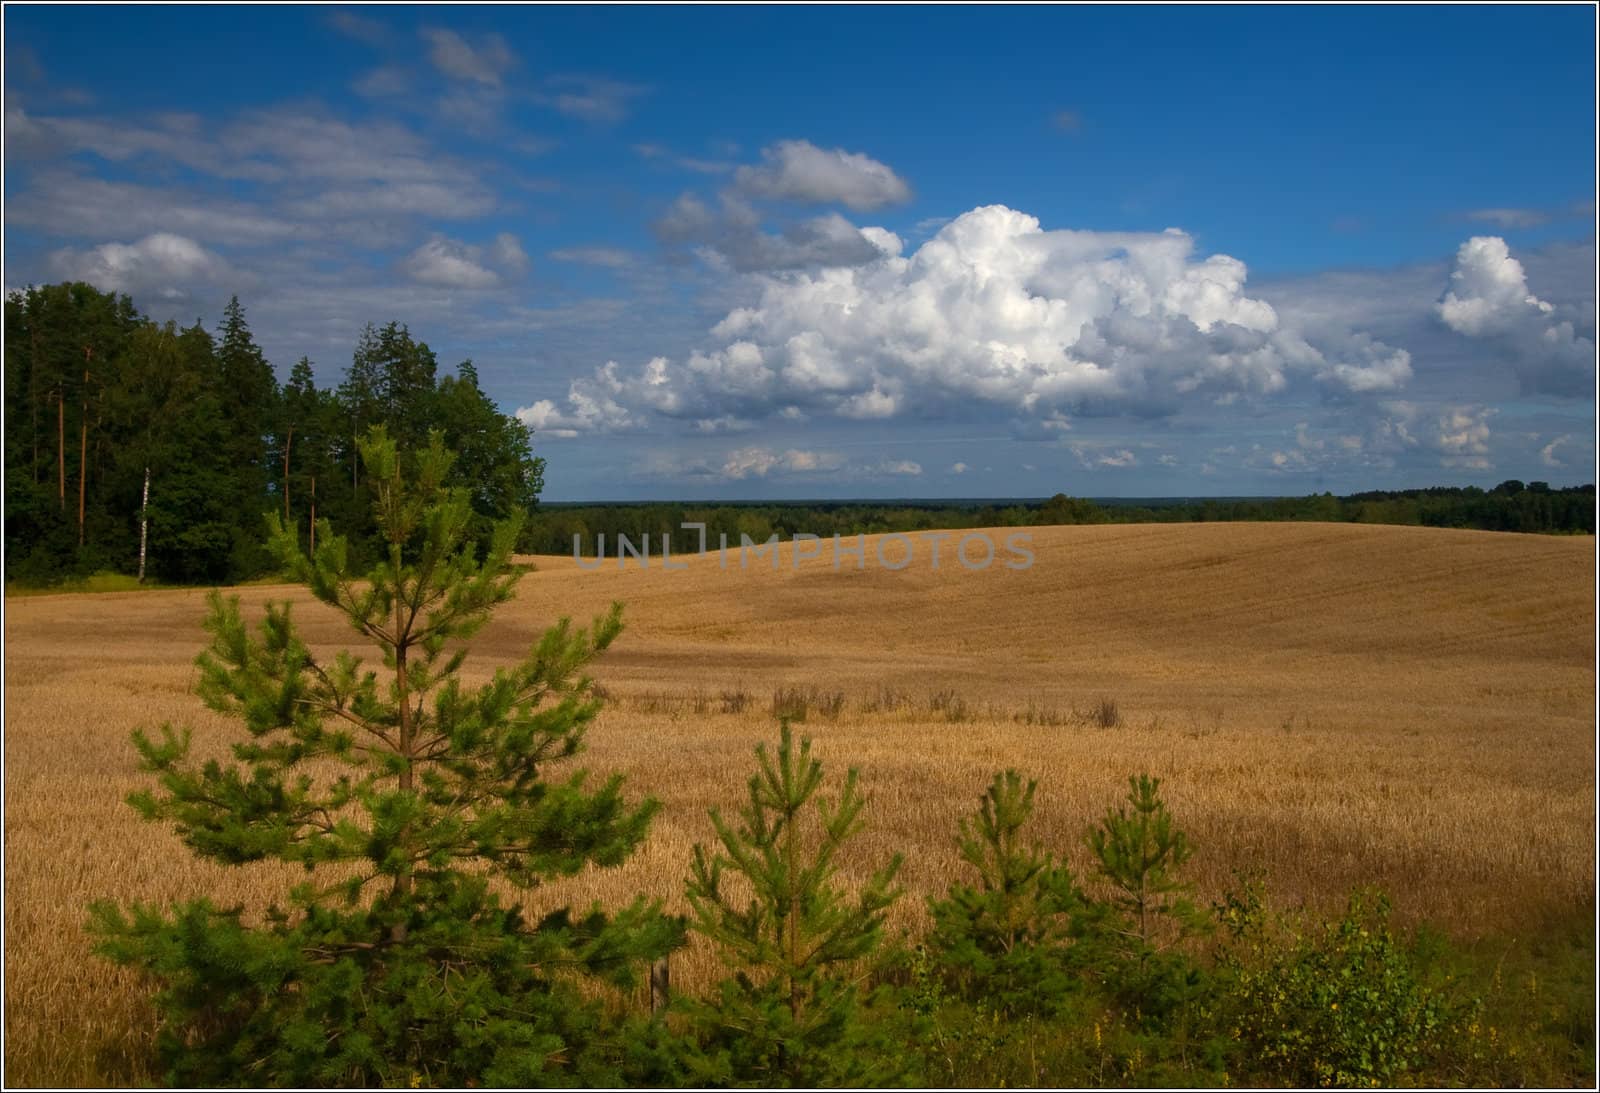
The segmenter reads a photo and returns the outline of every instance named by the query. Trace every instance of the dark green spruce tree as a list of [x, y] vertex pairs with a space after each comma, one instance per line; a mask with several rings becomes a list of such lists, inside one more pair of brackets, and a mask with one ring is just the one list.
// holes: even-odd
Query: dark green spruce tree
[[323, 502], [322, 514], [329, 513], [328, 501], [343, 496], [344, 479], [333, 470], [332, 455], [335, 433], [331, 393], [317, 389], [311, 360], [304, 356], [292, 368], [289, 381], [282, 386], [275, 435], [274, 461], [278, 480], [279, 499], [285, 522], [305, 542], [310, 545], [310, 522], [316, 517], [319, 485]]
[[159, 987], [160, 1047], [170, 1082], [194, 1085], [496, 1085], [615, 1084], [623, 1048], [614, 1039], [603, 988], [633, 985], [638, 968], [683, 943], [683, 924], [642, 899], [617, 912], [554, 910], [533, 921], [490, 889], [493, 878], [523, 891], [590, 866], [616, 866], [642, 841], [657, 803], [628, 804], [618, 776], [592, 787], [582, 772], [555, 774], [578, 750], [599, 705], [583, 667], [621, 631], [619, 606], [584, 631], [561, 621], [520, 660], [476, 687], [460, 681], [466, 642], [511, 595], [519, 574], [507, 567], [520, 518], [504, 520], [481, 559], [466, 538], [471, 509], [462, 490], [444, 488], [452, 458], [437, 437], [409, 462], [380, 428], [361, 444], [387, 556], [364, 575], [350, 571], [347, 544], [323, 522], [311, 557], [273, 515], [271, 544], [283, 564], [322, 602], [341, 613], [382, 655], [373, 667], [347, 651], [330, 658], [314, 654], [297, 633], [289, 603], [271, 605], [254, 633], [246, 626], [238, 601], [212, 593], [199, 690], [208, 706], [243, 722], [229, 762], [189, 760], [190, 734], [165, 725], [158, 738], [134, 734], [144, 768], [158, 775], [159, 788], [130, 798], [146, 819], [171, 824], [196, 855], [227, 864], [274, 860], [302, 865], [307, 876], [260, 920], [201, 898], [169, 909], [96, 905], [90, 918], [100, 954], [146, 972]]
[[722, 982], [713, 1001], [688, 1004], [703, 1052], [689, 1076], [691, 1084], [747, 1083], [794, 1086], [861, 1084], [883, 1076], [882, 1068], [895, 1060], [893, 1051], [872, 1042], [872, 1030], [860, 1013], [858, 980], [864, 978], [861, 965], [879, 946], [885, 913], [900, 893], [893, 882], [901, 862], [899, 855], [869, 877], [854, 897], [836, 883], [837, 857], [847, 841], [861, 829], [865, 801], [852, 768], [836, 801], [817, 796], [823, 781], [821, 762], [812, 757], [809, 738], [796, 744], [786, 721], [775, 756], [762, 744], [756, 750], [758, 765], [736, 825], [711, 810], [721, 852], [696, 845], [687, 889], [693, 928], [714, 942], [735, 974]]
[[226, 498], [235, 517], [232, 573], [234, 577], [253, 576], [265, 570], [271, 562], [259, 538], [260, 514], [272, 502], [269, 484], [275, 480], [272, 456], [279, 391], [273, 368], [256, 344], [237, 295], [225, 306], [216, 344], [216, 394], [227, 426], [223, 451], [230, 469], [231, 496]]

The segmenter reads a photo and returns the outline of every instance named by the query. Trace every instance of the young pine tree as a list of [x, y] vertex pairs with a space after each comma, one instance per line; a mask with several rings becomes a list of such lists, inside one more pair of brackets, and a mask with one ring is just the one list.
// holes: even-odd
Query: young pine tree
[[893, 883], [901, 861], [899, 854], [873, 875], [853, 898], [835, 883], [837, 855], [847, 840], [861, 829], [862, 795], [852, 768], [836, 803], [817, 796], [822, 783], [822, 764], [811, 756], [809, 738], [796, 748], [786, 721], [775, 757], [762, 743], [756, 750], [758, 765], [736, 827], [712, 809], [721, 852], [696, 845], [687, 890], [694, 928], [717, 944], [736, 974], [722, 982], [716, 1000], [689, 1007], [706, 1052], [690, 1079], [698, 1083], [751, 1082], [764, 1085], [858, 1084], [873, 1074], [874, 1052], [864, 1050], [869, 1031], [860, 1017], [856, 967], [879, 946], [885, 912], [899, 894]]
[[1159, 793], [1160, 780], [1143, 774], [1130, 778], [1126, 804], [1108, 810], [1100, 825], [1089, 832], [1089, 844], [1109, 893], [1099, 924], [1107, 951], [1109, 976], [1113, 986], [1136, 1002], [1144, 1013], [1162, 1013], [1185, 999], [1195, 984], [1195, 971], [1175, 947], [1205, 928], [1205, 918], [1189, 897], [1189, 886], [1178, 874], [1192, 852], [1186, 836], [1176, 826]]
[[632, 984], [636, 968], [682, 944], [683, 925], [641, 900], [618, 913], [554, 911], [532, 922], [489, 890], [491, 876], [524, 890], [587, 866], [618, 864], [640, 843], [657, 805], [625, 803], [618, 777], [591, 788], [581, 772], [553, 778], [555, 765], [577, 753], [599, 704], [581, 669], [620, 632], [620, 606], [585, 631], [557, 624], [523, 658], [478, 687], [461, 683], [464, 643], [512, 593], [518, 574], [507, 567], [520, 519], [503, 521], [481, 560], [465, 539], [471, 511], [462, 492], [442, 488], [452, 458], [437, 439], [406, 463], [382, 429], [374, 429], [362, 445], [388, 556], [362, 578], [348, 569], [346, 541], [319, 527], [315, 556], [307, 557], [275, 514], [269, 517], [274, 551], [315, 598], [339, 611], [381, 651], [381, 667], [370, 668], [348, 651], [323, 659], [298, 636], [288, 604], [270, 605], [256, 635], [247, 630], [237, 601], [212, 593], [199, 690], [208, 706], [241, 721], [248, 732], [227, 761], [189, 762], [190, 734], [164, 727], [159, 740], [135, 733], [144, 768], [159, 775], [160, 789], [130, 798], [146, 819], [171, 823], [195, 854], [227, 865], [274, 859], [303, 866], [307, 877], [259, 922], [201, 898], [174, 908], [95, 906], [92, 921], [103, 955], [149, 972], [161, 986], [161, 1045], [170, 1081], [181, 1084], [602, 1084], [616, 1081], [605, 1013], [589, 983]]
[[1047, 1013], [1057, 1009], [1072, 991], [1073, 942], [1086, 905], [1070, 871], [1039, 847], [1022, 841], [1022, 830], [1032, 814], [1037, 783], [1011, 769], [995, 775], [975, 816], [962, 821], [958, 846], [961, 859], [978, 873], [978, 885], [952, 885], [944, 900], [929, 900], [934, 926], [929, 942], [935, 959], [947, 970], [965, 997], [990, 1001], [1006, 1014]]

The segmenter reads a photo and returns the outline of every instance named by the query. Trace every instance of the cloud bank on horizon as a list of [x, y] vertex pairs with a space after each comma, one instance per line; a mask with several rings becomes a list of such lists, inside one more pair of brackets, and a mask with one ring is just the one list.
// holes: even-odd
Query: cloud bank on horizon
[[[1197, 258], [1192, 237], [1176, 228], [1157, 234], [1044, 230], [1036, 218], [1002, 206], [986, 206], [956, 217], [908, 256], [901, 238], [880, 226], [854, 229], [862, 259], [760, 277], [758, 302], [734, 309], [708, 331], [715, 346], [676, 362], [657, 355], [629, 376], [613, 361], [572, 385], [564, 407], [545, 399], [519, 411], [531, 426], [569, 432], [641, 427], [651, 415], [694, 422], [754, 422], [776, 415], [872, 420], [914, 416], [942, 418], [989, 410], [1009, 415], [1025, 429], [1068, 427], [1067, 415], [1167, 417], [1192, 400], [1224, 405], [1240, 397], [1269, 397], [1303, 381], [1342, 396], [1400, 391], [1411, 376], [1409, 353], [1358, 333], [1314, 347], [1270, 304], [1245, 292], [1246, 266], [1226, 254]], [[1499, 308], [1504, 300], [1474, 297], [1472, 306]]]
[[[909, 256], [900, 237], [882, 227], [855, 228], [863, 258], [759, 273], [757, 302], [734, 309], [708, 331], [710, 345], [678, 361], [655, 355], [631, 374], [611, 360], [571, 383], [564, 401], [540, 400], [516, 411], [527, 424], [554, 437], [686, 427], [700, 433], [741, 432], [783, 421], [1004, 420], [1017, 439], [1058, 438], [1084, 470], [1139, 466], [1139, 456], [1125, 447], [1108, 452], [1067, 439], [1076, 419], [1126, 417], [1144, 420], [1174, 418], [1196, 404], [1260, 406], [1299, 392], [1367, 418], [1359, 431], [1316, 440], [1305, 422], [1295, 423], [1293, 447], [1249, 454], [1249, 465], [1271, 471], [1307, 470], [1340, 458], [1387, 462], [1411, 452], [1432, 454], [1440, 467], [1487, 471], [1493, 407], [1460, 402], [1423, 406], [1401, 397], [1413, 377], [1410, 353], [1355, 328], [1336, 329], [1246, 293], [1246, 265], [1227, 255], [1196, 256], [1193, 238], [1175, 227], [1157, 234], [1045, 230], [1035, 218], [1003, 206], [985, 206], [950, 220]], [[1530, 293], [1523, 268], [1500, 237], [1475, 235], [1460, 246], [1442, 293], [1428, 308], [1455, 336], [1491, 343], [1527, 393], [1579, 398], [1595, 386], [1593, 307], [1558, 309]], [[809, 472], [834, 468], [766, 454], [767, 465]], [[730, 456], [723, 478], [742, 480], [747, 459]], [[1543, 466], [1557, 466], [1553, 451], [1540, 450]], [[715, 474], [703, 460], [694, 473]], [[1170, 453], [1154, 461], [1176, 466]]]
[[[1061, 103], [1041, 105], [1020, 159], [965, 176], [944, 146], [823, 121], [710, 137], [680, 108], [672, 73], [541, 62], [528, 35], [410, 14], [302, 13], [351, 64], [339, 83], [310, 91], [285, 85], [213, 104], [177, 92], [160, 106], [118, 106], [119, 85], [61, 85], [47, 35], [27, 34], [31, 11], [11, 21], [5, 106], [7, 286], [69, 278], [130, 295], [151, 314], [191, 321], [237, 291], [279, 369], [308, 352], [331, 384], [363, 323], [399, 317], [451, 359], [473, 357], [491, 392], [546, 441], [555, 496], [663, 496], [690, 490], [822, 494], [1241, 493], [1479, 481], [1497, 475], [1580, 481], [1594, 478], [1595, 319], [1593, 201], [1522, 200], [1514, 176], [1500, 175], [1502, 199], [1438, 194], [1429, 241], [1382, 260], [1363, 216], [1328, 206], [1322, 268], [1299, 257], [1314, 248], [1207, 244], [1263, 217], [1277, 198], [1264, 180], [1230, 221], [1202, 203], [1175, 204], [1171, 180], [1108, 187], [1122, 197], [1079, 215], [1052, 197], [1042, 157], [1091, 173], [1139, 152], [1093, 111]], [[1568, 190], [1593, 191], [1593, 176], [1577, 172]]]

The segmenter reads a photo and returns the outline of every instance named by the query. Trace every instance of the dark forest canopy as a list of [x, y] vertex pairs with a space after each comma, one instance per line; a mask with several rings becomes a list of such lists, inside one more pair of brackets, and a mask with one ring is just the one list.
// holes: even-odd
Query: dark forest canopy
[[[371, 506], [357, 461], [354, 439], [376, 423], [413, 449], [435, 428], [458, 454], [456, 483], [469, 489], [482, 532], [513, 507], [534, 508], [542, 487], [543, 460], [532, 455], [530, 430], [484, 395], [470, 360], [441, 377], [434, 352], [397, 321], [363, 330], [338, 388], [318, 389], [310, 360], [300, 359], [283, 385], [251, 336], [244, 309], [234, 297], [216, 328], [157, 323], [137, 313], [128, 297], [102, 293], [87, 284], [71, 282], [12, 292], [5, 301], [5, 578], [40, 584], [105, 569], [134, 574], [139, 568], [142, 511], [148, 515], [148, 575], [166, 582], [236, 582], [268, 571], [263, 513], [275, 510], [307, 540], [312, 516], [331, 521], [359, 552], [372, 548]], [[148, 475], [148, 509], [142, 505]]]

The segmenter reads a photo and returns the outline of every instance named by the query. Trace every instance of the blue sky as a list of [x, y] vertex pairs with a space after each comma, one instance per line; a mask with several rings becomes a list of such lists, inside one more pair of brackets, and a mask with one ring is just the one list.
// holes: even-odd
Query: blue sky
[[1592, 482], [1595, 468], [1595, 15], [1592, 8], [608, 9], [390, 7], [5, 9], [5, 287], [75, 276], [130, 295], [152, 316], [213, 319], [235, 291], [281, 376], [302, 353], [334, 384], [364, 323], [402, 319], [450, 365], [470, 356], [500, 405], [534, 425], [551, 498], [1272, 494], [1527, 479]]

